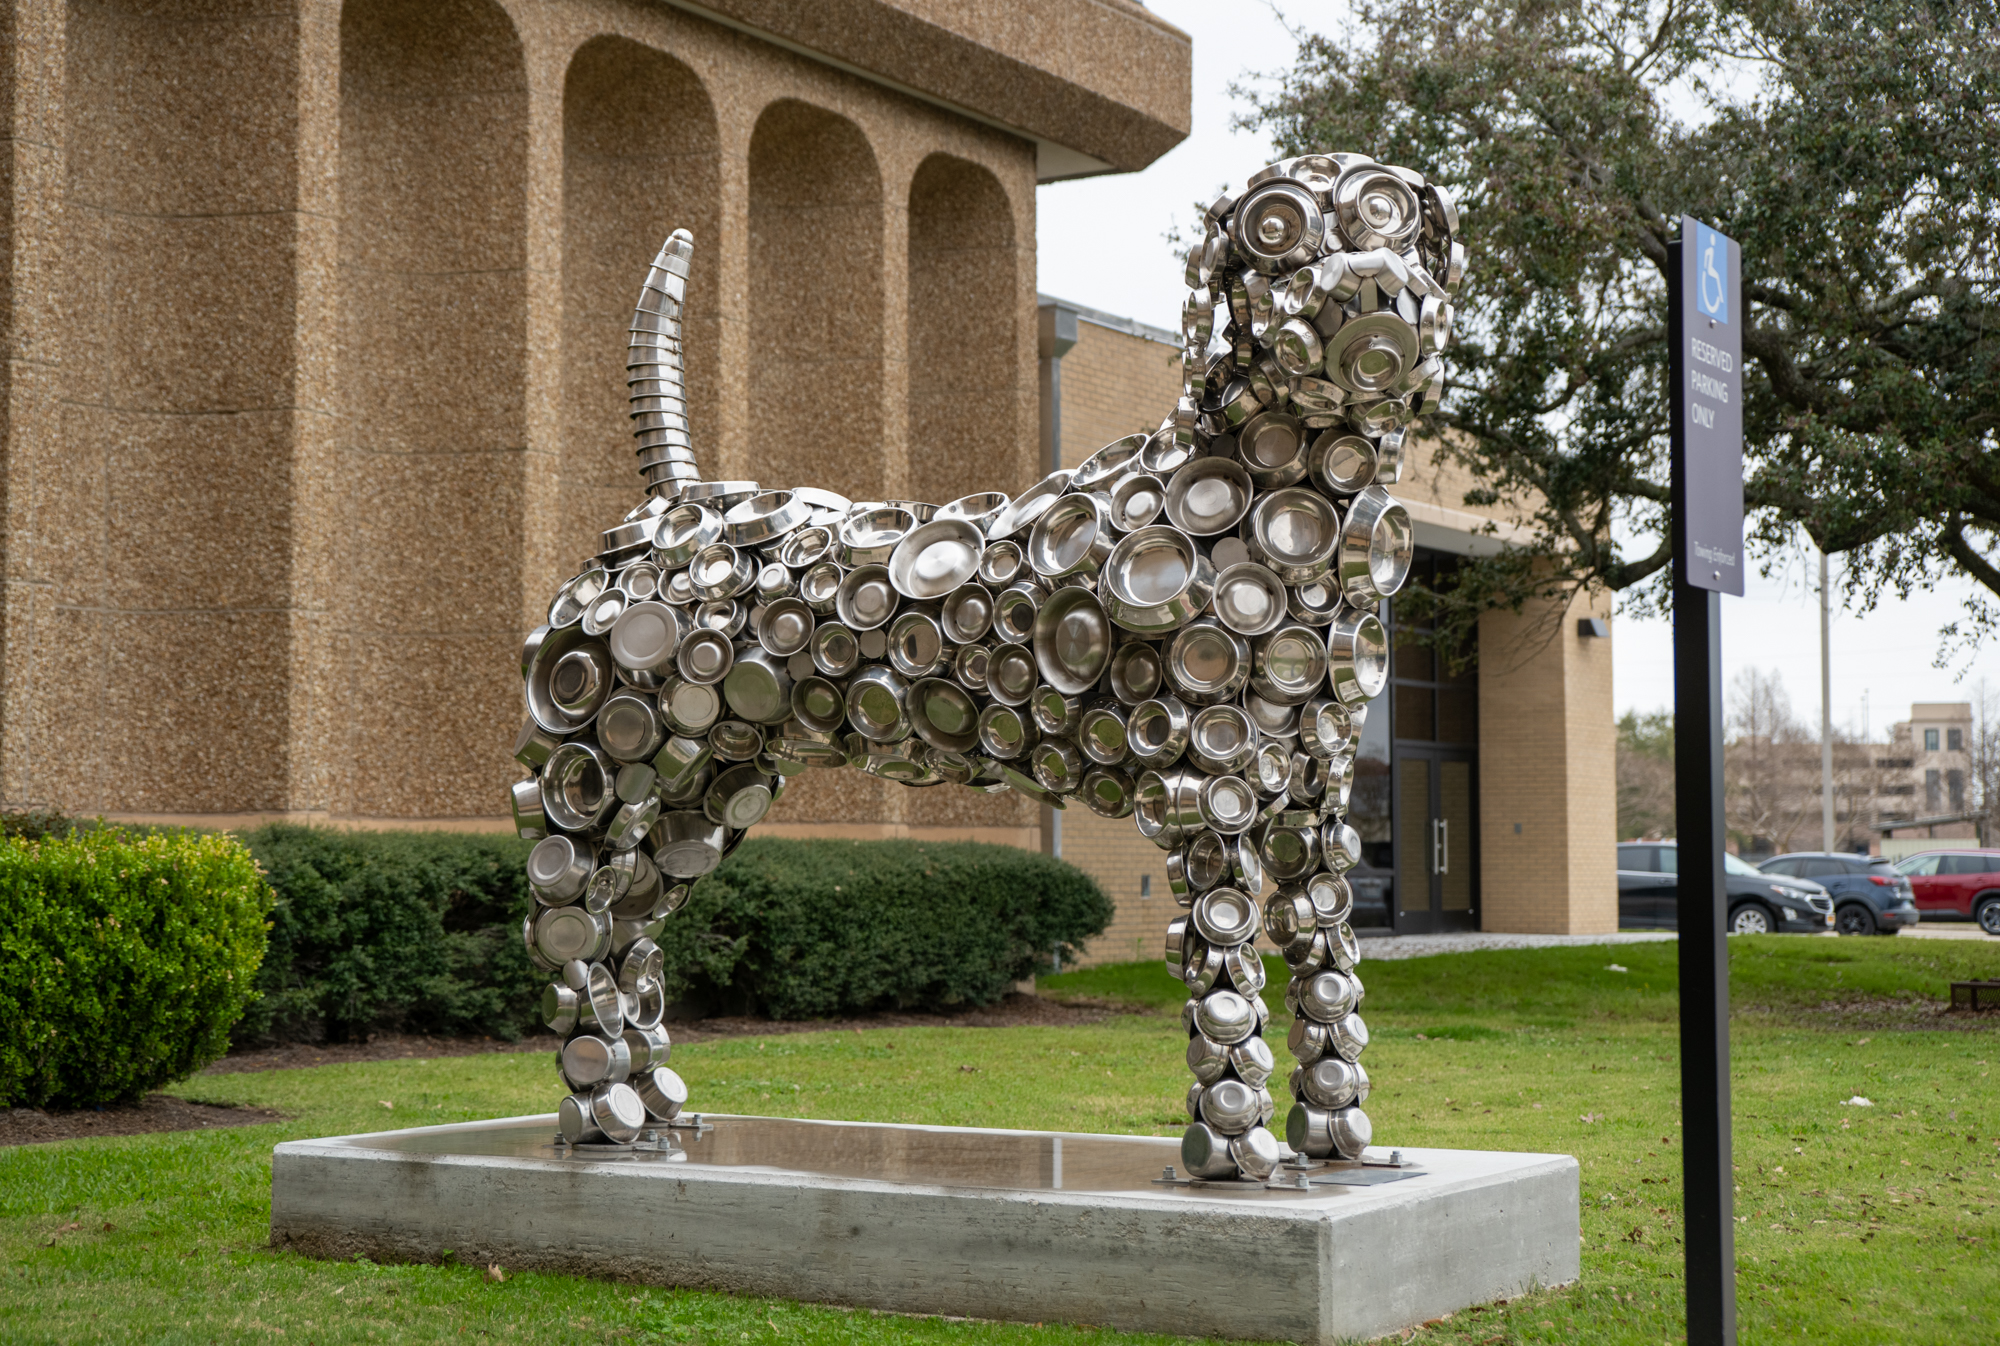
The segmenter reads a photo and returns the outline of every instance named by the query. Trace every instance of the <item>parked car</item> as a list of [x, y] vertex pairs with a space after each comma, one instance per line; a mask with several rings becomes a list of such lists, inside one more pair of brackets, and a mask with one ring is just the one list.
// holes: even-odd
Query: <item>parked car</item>
[[[1737, 856], [1724, 853], [1728, 904], [1727, 929], [1731, 934], [1818, 933], [1833, 927], [1834, 900], [1820, 884], [1809, 880], [1766, 875]], [[1677, 929], [1677, 848], [1674, 842], [1619, 843], [1618, 850], [1619, 911], [1621, 928]]]
[[1921, 853], [1904, 859], [1895, 866], [1913, 886], [1915, 903], [1926, 919], [1975, 919], [1987, 934], [2000, 936], [2000, 850], [1965, 850]]
[[1756, 866], [1764, 874], [1811, 880], [1825, 888], [1835, 901], [1835, 930], [1844, 935], [1896, 934], [1901, 928], [1918, 925], [1921, 911], [1914, 901], [1911, 882], [1885, 857], [1833, 852], [1803, 852], [1782, 854]]

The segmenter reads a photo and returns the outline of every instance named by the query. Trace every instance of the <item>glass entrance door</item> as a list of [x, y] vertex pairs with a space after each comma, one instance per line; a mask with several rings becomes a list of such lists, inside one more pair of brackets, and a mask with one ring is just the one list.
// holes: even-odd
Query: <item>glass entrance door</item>
[[1418, 933], [1477, 928], [1477, 854], [1475, 785], [1472, 753], [1445, 749], [1399, 746], [1396, 761], [1396, 927], [1399, 932]]

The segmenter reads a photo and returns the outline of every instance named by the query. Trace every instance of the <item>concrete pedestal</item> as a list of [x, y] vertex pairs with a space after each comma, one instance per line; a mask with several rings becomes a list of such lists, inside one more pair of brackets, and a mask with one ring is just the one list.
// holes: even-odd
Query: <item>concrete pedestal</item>
[[618, 1157], [565, 1153], [553, 1144], [553, 1115], [280, 1144], [273, 1155], [272, 1242], [318, 1256], [430, 1260], [449, 1247], [468, 1260], [904, 1311], [1032, 1321], [1057, 1320], [1160, 1332], [1327, 1343], [1384, 1334], [1478, 1303], [1577, 1278], [1579, 1167], [1570, 1156], [1436, 1150], [1403, 1151], [1423, 1171], [1384, 1183], [1382, 1170], [1314, 1175], [1352, 1184], [1285, 1190], [1250, 1184], [1163, 1185], [1153, 1181], [1179, 1159], [1174, 1139], [709, 1116], [715, 1129], [678, 1137], [679, 1150]]

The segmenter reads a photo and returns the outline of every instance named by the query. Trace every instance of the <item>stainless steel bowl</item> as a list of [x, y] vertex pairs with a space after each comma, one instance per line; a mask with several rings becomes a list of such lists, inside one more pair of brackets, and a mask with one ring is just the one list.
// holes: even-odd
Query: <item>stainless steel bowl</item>
[[898, 615], [887, 629], [887, 652], [892, 665], [903, 677], [912, 679], [928, 677], [945, 667], [952, 655], [938, 619], [928, 610], [905, 610]]
[[1338, 553], [1338, 579], [1346, 600], [1358, 608], [1372, 607], [1381, 599], [1394, 595], [1406, 581], [1414, 556], [1414, 530], [1408, 511], [1378, 486], [1370, 486], [1355, 497], [1346, 512]]
[[625, 686], [608, 699], [599, 713], [596, 729], [599, 743], [608, 756], [621, 763], [635, 763], [648, 760], [659, 750], [667, 736], [667, 727], [658, 710], [655, 696], [642, 689]]
[[1212, 604], [1217, 619], [1225, 626], [1241, 635], [1255, 637], [1273, 630], [1287, 616], [1287, 599], [1284, 583], [1270, 567], [1255, 561], [1244, 561], [1221, 570], [1214, 581]]
[[1118, 819], [1130, 816], [1134, 808], [1135, 783], [1125, 771], [1099, 764], [1086, 772], [1079, 793], [1089, 810], [1095, 815], [1109, 819]]
[[1288, 1114], [1286, 1126], [1286, 1142], [1293, 1151], [1308, 1158], [1321, 1159], [1332, 1158], [1336, 1153], [1336, 1145], [1332, 1135], [1332, 1114], [1326, 1110], [1303, 1102], [1295, 1104]]
[[813, 506], [790, 491], [779, 490], [760, 493], [731, 507], [723, 516], [724, 539], [737, 546], [758, 546], [768, 544], [805, 525], [813, 513]]
[[1212, 888], [1229, 875], [1229, 866], [1224, 844], [1217, 834], [1205, 831], [1198, 833], [1169, 853], [1167, 866], [1170, 889], [1178, 898], [1188, 898]]
[[1017, 644], [1004, 644], [994, 648], [988, 666], [988, 693], [995, 701], [1008, 705], [1019, 706], [1027, 704], [1038, 684], [1039, 670], [1032, 651], [1025, 646]]
[[1163, 768], [1178, 760], [1187, 747], [1191, 733], [1192, 715], [1187, 705], [1175, 696], [1160, 696], [1142, 703], [1133, 710], [1127, 721], [1127, 736], [1134, 756], [1153, 768]]
[[1250, 642], [1213, 619], [1203, 618], [1179, 629], [1167, 644], [1163, 658], [1168, 684], [1182, 697], [1197, 704], [1211, 704], [1230, 699], [1249, 681], [1252, 669]]
[[1375, 442], [1338, 428], [1325, 432], [1314, 444], [1310, 453], [1311, 470], [1314, 483], [1328, 495], [1351, 495], [1373, 484], [1377, 477], [1378, 457]]
[[1237, 433], [1237, 454], [1253, 485], [1262, 491], [1288, 487], [1304, 478], [1308, 473], [1307, 436], [1303, 425], [1297, 417], [1278, 411], [1266, 410], [1250, 418]]
[[1298, 729], [1300, 745], [1309, 755], [1322, 760], [1331, 760], [1350, 751], [1353, 739], [1353, 722], [1347, 706], [1341, 701], [1328, 698], [1313, 698], [1302, 705]]
[[1305, 886], [1306, 894], [1314, 909], [1317, 923], [1323, 927], [1331, 927], [1348, 921], [1353, 909], [1353, 895], [1351, 885], [1344, 877], [1328, 873], [1319, 873], [1308, 879]]
[[1259, 1101], [1253, 1087], [1240, 1080], [1224, 1078], [1207, 1088], [1200, 1105], [1203, 1119], [1218, 1132], [1225, 1135], [1239, 1135], [1256, 1123]]
[[933, 748], [956, 753], [969, 752], [979, 743], [979, 707], [970, 694], [953, 682], [943, 678], [929, 677], [918, 680], [910, 686], [906, 699], [908, 718], [917, 735]]
[[792, 714], [808, 729], [824, 733], [836, 732], [845, 722], [845, 704], [843, 690], [825, 677], [813, 676], [799, 681], [793, 685], [791, 704]]
[[996, 594], [994, 605], [993, 629], [997, 637], [1010, 643], [1026, 644], [1033, 640], [1036, 617], [1042, 603], [1048, 596], [1048, 590], [1032, 579], [1021, 579]]
[[1127, 638], [1113, 652], [1108, 668], [1107, 685], [1117, 700], [1128, 706], [1135, 706], [1159, 694], [1164, 683], [1164, 673], [1158, 648], [1146, 641]]
[[1281, 826], [1274, 822], [1267, 825], [1259, 839], [1260, 854], [1271, 875], [1282, 883], [1302, 879], [1311, 874], [1320, 863], [1320, 844], [1318, 831], [1311, 826], [1297, 827]]
[[1269, 700], [1257, 694], [1254, 688], [1246, 688], [1243, 697], [1244, 707], [1258, 727], [1260, 734], [1272, 739], [1293, 740], [1299, 733], [1299, 707], [1283, 705]]
[[1350, 1013], [1335, 1023], [1329, 1025], [1328, 1042], [1331, 1049], [1348, 1061], [1357, 1061], [1368, 1044], [1369, 1034], [1365, 1023], [1357, 1013]]
[[938, 508], [937, 519], [963, 519], [981, 529], [983, 536], [992, 520], [1011, 502], [1010, 496], [1000, 492], [978, 492], [961, 497]]
[[1011, 539], [1029, 529], [1040, 517], [1067, 489], [1073, 472], [1067, 469], [1059, 469], [1035, 483], [997, 512], [987, 527], [987, 538], [992, 541]]
[[816, 669], [827, 678], [844, 678], [858, 667], [861, 657], [861, 650], [855, 632], [843, 625], [829, 622], [817, 626], [809, 643], [809, 652]]
[[1329, 661], [1326, 647], [1317, 630], [1301, 624], [1288, 624], [1256, 640], [1253, 649], [1253, 672], [1251, 684], [1257, 694], [1269, 701], [1302, 705], [1311, 700], [1327, 675]]
[[654, 535], [655, 556], [662, 567], [671, 570], [688, 564], [700, 551], [723, 538], [722, 515], [704, 503], [686, 502], [673, 507], [656, 525]]
[[585, 635], [599, 637], [607, 634], [630, 601], [629, 597], [623, 590], [613, 587], [605, 590], [589, 604], [580, 626]]
[[1191, 424], [1185, 429], [1171, 420], [1154, 434], [1140, 454], [1139, 463], [1142, 470], [1157, 476], [1169, 475], [1193, 459], [1197, 451]]
[[[1190, 1071], [1204, 1085], [1217, 1083], [1231, 1068], [1231, 1049], [1197, 1034], [1189, 1039], [1185, 1057]], [[1181, 954], [1170, 942], [1168, 963], [1177, 974], [1181, 963]]]
[[530, 715], [541, 728], [557, 736], [569, 735], [589, 723], [613, 688], [613, 663], [608, 649], [602, 641], [586, 636], [578, 626], [548, 631], [535, 645], [524, 672], [527, 704]]
[[1284, 1157], [1276, 1137], [1265, 1126], [1257, 1125], [1229, 1141], [1229, 1155], [1244, 1178], [1261, 1183], [1277, 1171]]
[[1226, 836], [1234, 836], [1249, 830], [1258, 820], [1258, 803], [1255, 793], [1245, 780], [1236, 776], [1209, 776], [1202, 780], [1198, 790], [1200, 816], [1203, 824]]
[[1331, 623], [1344, 607], [1335, 578], [1330, 575], [1293, 586], [1288, 589], [1288, 610], [1293, 619], [1310, 625], [1323, 626]]
[[908, 683], [890, 667], [873, 665], [860, 670], [848, 684], [846, 699], [848, 720], [863, 737], [878, 742], [893, 742], [910, 736], [911, 728], [907, 707]]
[[558, 834], [539, 841], [530, 851], [526, 866], [527, 875], [536, 898], [546, 905], [560, 905], [573, 901], [581, 895], [596, 865], [595, 855], [586, 839]]
[[865, 564], [849, 571], [840, 583], [834, 608], [842, 623], [855, 632], [873, 631], [885, 625], [895, 615], [898, 597], [885, 566], [878, 564]]
[[1091, 761], [1100, 765], [1114, 767], [1121, 765], [1132, 756], [1128, 737], [1126, 711], [1115, 702], [1101, 701], [1087, 707], [1080, 718], [1076, 737], [1080, 748]]
[[1004, 540], [991, 540], [982, 556], [978, 574], [980, 581], [991, 589], [1000, 588], [1017, 581], [1028, 568], [1020, 543]]
[[992, 628], [994, 607], [992, 593], [976, 581], [960, 585], [945, 597], [940, 612], [940, 621], [947, 638], [957, 645], [971, 644], [985, 637]]
[[889, 579], [897, 592], [910, 599], [931, 600], [943, 597], [976, 577], [986, 541], [977, 526], [963, 519], [942, 518], [915, 528], [903, 536], [888, 559]]
[[1303, 889], [1293, 886], [1282, 886], [1264, 903], [1263, 926], [1266, 936], [1281, 953], [1310, 942], [1317, 928], [1317, 918], [1312, 904]]
[[1191, 1177], [1208, 1180], [1232, 1178], [1238, 1174], [1237, 1161], [1231, 1152], [1228, 1137], [1201, 1122], [1196, 1122], [1184, 1133], [1180, 1149], [1181, 1166]]
[[1286, 584], [1300, 584], [1327, 575], [1341, 538], [1340, 520], [1331, 502], [1315, 490], [1289, 487], [1260, 496], [1250, 511], [1244, 534], [1252, 558], [1269, 566]]
[[1372, 1122], [1359, 1106], [1350, 1106], [1333, 1113], [1328, 1124], [1334, 1152], [1343, 1159], [1356, 1160], [1361, 1159], [1372, 1140]]
[[595, 745], [574, 741], [563, 744], [553, 753], [541, 779], [543, 805], [551, 821], [564, 831], [581, 832], [595, 827], [617, 804], [614, 785], [617, 768]]
[[1224, 704], [1205, 707], [1193, 716], [1190, 726], [1187, 753], [1189, 760], [1204, 771], [1216, 774], [1240, 773], [1252, 761], [1258, 746], [1257, 730], [1246, 712], [1239, 706]]
[[1108, 517], [1111, 526], [1117, 533], [1128, 533], [1154, 523], [1163, 513], [1166, 496], [1166, 483], [1157, 476], [1141, 472], [1131, 472], [1117, 480], [1110, 490]]
[[[1261, 1037], [1253, 1036], [1229, 1048], [1229, 1064], [1244, 1082], [1254, 1088], [1264, 1085], [1276, 1069], [1275, 1057], [1268, 1043]], [[1239, 951], [1246, 957], [1255, 959], [1254, 950], [1246, 949]]]
[[[1036, 613], [1032, 634], [1036, 663], [1044, 680], [1065, 694], [1082, 694], [1100, 683], [1110, 661], [1114, 639], [1113, 627], [1096, 595], [1082, 587], [1066, 586], [1053, 592]], [[1044, 523], [1065, 507], [1066, 501], [1044, 516]]]
[[833, 530], [826, 526], [816, 524], [791, 531], [777, 548], [776, 558], [779, 563], [796, 570], [806, 569], [828, 558], [836, 545]]
[[1326, 824], [1322, 834], [1323, 861], [1329, 871], [1337, 875], [1344, 874], [1362, 862], [1361, 842], [1355, 829], [1343, 819], [1334, 819]]
[[608, 633], [607, 646], [614, 662], [628, 673], [662, 675], [673, 670], [675, 652], [684, 627], [684, 619], [677, 609], [661, 602], [639, 602], [626, 607]]
[[1245, 468], [1227, 459], [1208, 457], [1193, 460], [1173, 474], [1168, 481], [1165, 511], [1172, 524], [1193, 538], [1219, 535], [1238, 525], [1257, 492]]
[[1106, 502], [1096, 494], [1072, 494], [1063, 496], [1042, 513], [1028, 535], [1025, 554], [1032, 569], [1044, 578], [1054, 580], [1077, 574], [1095, 574], [1115, 544]]
[[1329, 684], [1340, 702], [1350, 707], [1366, 702], [1381, 692], [1387, 681], [1389, 668], [1389, 647], [1385, 629], [1373, 612], [1349, 608], [1334, 622], [1329, 632]]
[[663, 1065], [642, 1073], [634, 1082], [637, 1096], [640, 1100], [646, 1116], [658, 1122], [671, 1122], [679, 1116], [690, 1095], [687, 1085], [676, 1072]]
[[1124, 437], [1105, 446], [1089, 456], [1075, 469], [1069, 485], [1072, 491], [1089, 491], [1112, 481], [1132, 468], [1151, 437], [1143, 433]]
[[1193, 902], [1192, 919], [1194, 928], [1212, 944], [1227, 947], [1244, 943], [1254, 938], [1258, 925], [1258, 913], [1252, 896], [1234, 888], [1216, 887], [1205, 892]]
[[786, 659], [806, 650], [816, 626], [816, 619], [810, 607], [803, 599], [794, 596], [779, 599], [765, 607], [757, 632], [757, 637], [764, 650], [776, 657]]
[[905, 537], [917, 527], [918, 521], [911, 510], [898, 506], [885, 505], [874, 508], [858, 507], [843, 520], [837, 538], [837, 555], [842, 564], [851, 568], [880, 565], [889, 560]]
[[1058, 738], [1044, 738], [1030, 749], [1029, 757], [1036, 779], [1045, 789], [1058, 794], [1073, 794], [1081, 785], [1085, 768], [1085, 761], [1072, 742]]
[[813, 564], [801, 575], [798, 587], [798, 595], [818, 616], [825, 617], [836, 612], [840, 589], [847, 573], [836, 561], [822, 560]]
[[703, 548], [689, 564], [688, 573], [694, 597], [702, 602], [716, 602], [737, 597], [749, 592], [754, 586], [757, 566], [754, 556], [725, 542], [717, 542]]
[[676, 666], [680, 677], [689, 683], [712, 686], [723, 681], [735, 661], [735, 646], [727, 635], [709, 628], [697, 628], [682, 638], [677, 649]]
[[611, 921], [602, 914], [589, 912], [578, 904], [543, 909], [535, 918], [535, 948], [552, 963], [559, 965], [574, 960], [592, 961], [609, 949]]
[[1037, 733], [1029, 715], [1015, 707], [995, 702], [985, 707], [978, 716], [976, 730], [981, 748], [996, 758], [1010, 761], [1022, 757], [1034, 743]]
[[773, 780], [753, 764], [745, 763], [720, 772], [710, 785], [704, 800], [704, 813], [712, 821], [738, 831], [752, 827], [768, 813], [773, 800]]
[[1351, 1013], [1355, 1005], [1354, 988], [1346, 975], [1338, 970], [1329, 969], [1318, 972], [1302, 983], [1300, 991], [1300, 1010], [1306, 1016], [1318, 1022], [1330, 1025], [1337, 1023]]
[[1197, 796], [1201, 777], [1195, 772], [1148, 770], [1140, 775], [1135, 784], [1135, 824], [1142, 835], [1164, 850], [1176, 847], [1201, 825]]
[[1029, 703], [1038, 728], [1042, 733], [1066, 738], [1073, 738], [1080, 726], [1084, 704], [1081, 696], [1063, 692], [1047, 683], [1036, 686]]
[[710, 821], [703, 813], [690, 811], [664, 812], [651, 831], [654, 861], [663, 875], [678, 880], [698, 878], [712, 871], [721, 861], [727, 839], [724, 827]]
[[545, 987], [541, 1001], [542, 1019], [549, 1031], [560, 1036], [567, 1036], [576, 1027], [581, 999], [577, 990], [557, 981]]
[[992, 652], [988, 647], [978, 644], [968, 644], [959, 646], [954, 655], [951, 675], [960, 685], [978, 694], [986, 694], [989, 690], [989, 672]]
[[631, 1059], [632, 1079], [635, 1083], [653, 1069], [666, 1065], [671, 1056], [671, 1039], [666, 1029], [657, 1023], [642, 1025], [628, 1022], [622, 1037]]
[[548, 613], [548, 625], [555, 630], [576, 625], [583, 619], [590, 605], [610, 584], [609, 572], [600, 566], [590, 566], [563, 584], [552, 601]]
[[582, 1091], [604, 1084], [617, 1083], [628, 1078], [630, 1071], [630, 1050], [622, 1039], [622, 1024], [617, 1038], [608, 1039], [592, 1034], [579, 1034], [565, 1043], [560, 1052], [562, 1074], [572, 1089]]

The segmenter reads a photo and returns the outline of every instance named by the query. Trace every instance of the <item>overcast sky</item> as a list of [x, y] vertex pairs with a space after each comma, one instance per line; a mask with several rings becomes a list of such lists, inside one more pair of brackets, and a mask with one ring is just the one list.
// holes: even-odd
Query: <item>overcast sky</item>
[[[1148, 7], [1194, 38], [1192, 131], [1189, 138], [1143, 172], [1042, 186], [1038, 193], [1038, 288], [1043, 292], [1169, 329], [1176, 328], [1183, 294], [1179, 259], [1163, 235], [1196, 219], [1193, 203], [1241, 180], [1274, 156], [1267, 136], [1230, 129], [1231, 116], [1245, 109], [1228, 87], [1288, 65], [1296, 46], [1269, 9], [1262, 4], [1151, 0]], [[1835, 613], [1832, 636], [1834, 721], [1858, 731], [1865, 719], [1878, 737], [1893, 720], [1907, 717], [1909, 702], [1970, 700], [1980, 676], [2000, 690], [2000, 651], [1990, 647], [1971, 660], [1961, 653], [1945, 670], [1934, 667], [1941, 627], [1961, 615], [1970, 586], [1961, 582], [1902, 604], [1889, 599], [1870, 614]], [[1746, 598], [1724, 600], [1724, 679], [1750, 665], [1779, 674], [1801, 716], [1816, 722], [1819, 710], [1819, 644], [1815, 560], [1799, 559], [1771, 581], [1752, 574]], [[1652, 709], [1671, 705], [1671, 630], [1666, 623], [1621, 617], [1613, 622], [1616, 710]], [[1331, 31], [1343, 10], [1331, 5], [1294, 4], [1286, 9]], [[1476, 256], [1469, 267], [1467, 285], [1478, 284]]]

